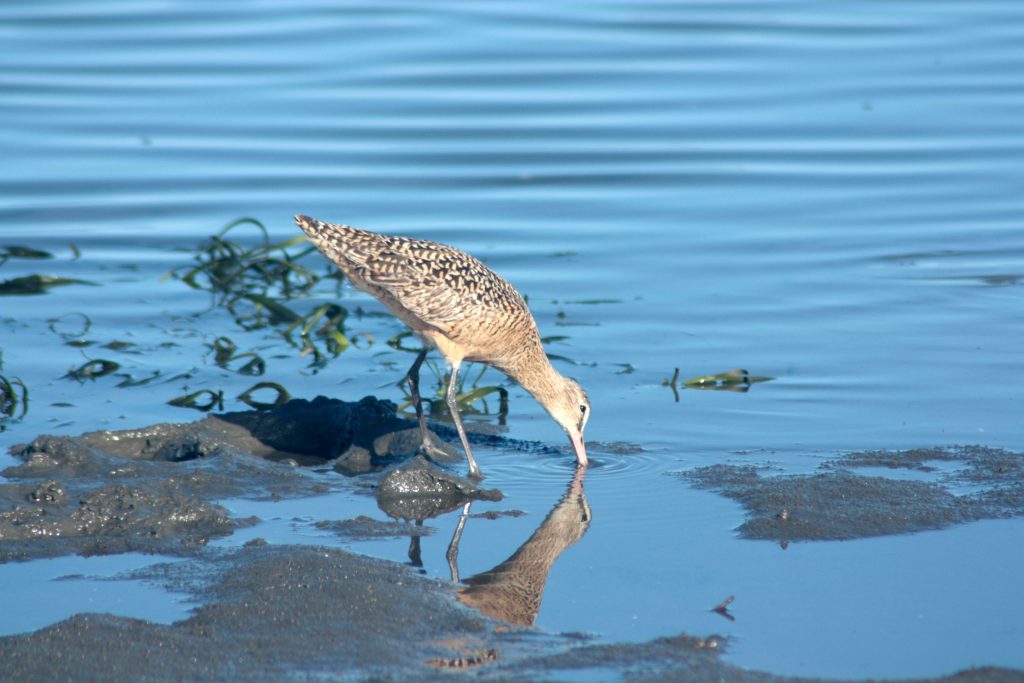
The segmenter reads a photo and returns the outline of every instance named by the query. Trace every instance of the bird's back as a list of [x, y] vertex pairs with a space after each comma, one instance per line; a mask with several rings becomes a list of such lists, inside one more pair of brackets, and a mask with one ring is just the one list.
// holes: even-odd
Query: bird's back
[[496, 360], [526, 342], [540, 344], [535, 323], [523, 299], [510, 283], [472, 256], [454, 247], [426, 240], [386, 235], [298, 216], [296, 221], [317, 248], [334, 263], [355, 285], [376, 297], [417, 332], [439, 332], [452, 342], [463, 345], [464, 358], [474, 360]]

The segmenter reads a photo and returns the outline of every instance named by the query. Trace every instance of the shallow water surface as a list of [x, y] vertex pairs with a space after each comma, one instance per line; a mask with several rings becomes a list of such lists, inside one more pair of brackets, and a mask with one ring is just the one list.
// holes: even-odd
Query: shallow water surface
[[[668, 474], [714, 463], [770, 465], [783, 473], [810, 473], [827, 459], [849, 451], [971, 444], [1024, 451], [1020, 350], [1024, 321], [1024, 75], [1024, 5], [1007, 0], [843, 3], [765, 2], [372, 3], [303, 1], [298, 3], [6, 2], [0, 11], [0, 243], [48, 251], [51, 259], [10, 258], [0, 266], [0, 280], [39, 274], [86, 280], [33, 296], [0, 296], [0, 373], [29, 387], [28, 411], [4, 422], [0, 450], [43, 433], [67, 434], [198, 419], [199, 413], [166, 402], [201, 388], [224, 392], [226, 410], [246, 409], [235, 397], [259, 380], [276, 381], [298, 397], [375, 395], [402, 402], [400, 380], [413, 356], [386, 343], [403, 328], [367, 295], [343, 289], [350, 348], [318, 370], [271, 329], [244, 331], [206, 294], [164, 275], [192, 262], [192, 249], [236, 217], [256, 216], [277, 242], [296, 236], [293, 213], [452, 243], [482, 258], [526, 294], [558, 367], [584, 384], [595, 408], [587, 435], [594, 464], [583, 482], [593, 519], [585, 536], [558, 556], [549, 576], [536, 626], [615, 640], [643, 640], [681, 632], [728, 635], [727, 661], [774, 673], [856, 677], [939, 675], [974, 665], [1024, 666], [1021, 517], [896, 537], [780, 545], [736, 538], [745, 513], [736, 503]], [[511, 386], [510, 411], [501, 426], [493, 399], [477, 424], [564, 448], [562, 456], [478, 449], [487, 484], [506, 493], [504, 502], [474, 504], [473, 512], [519, 510], [526, 515], [468, 519], [460, 545], [460, 576], [485, 572], [512, 555], [558, 502], [573, 476], [567, 442], [539, 406]], [[409, 538], [349, 541], [312, 527], [315, 520], [384, 515], [369, 496], [335, 495], [277, 502], [225, 501], [234, 514], [266, 520], [216, 544], [234, 545], [259, 536], [280, 543], [328, 543], [407, 563]], [[681, 380], [740, 368], [775, 379], [738, 391], [673, 390], [664, 384], [678, 367]], [[459, 519], [455, 513], [425, 523], [436, 530], [421, 539], [422, 571], [446, 578], [445, 549]], [[217, 365], [209, 346], [220, 335], [267, 359], [267, 372], [257, 379]], [[116, 361], [117, 374], [80, 382], [63, 376], [92, 358]], [[8, 611], [0, 620], [4, 633], [36, 629], [45, 622]], [[58, 583], [33, 581], [26, 590], [59, 599]], [[149, 616], [166, 621], [180, 616], [170, 598]], [[74, 608], [138, 614], [107, 600]], [[259, 231], [242, 225], [229, 236], [254, 246]], [[320, 289], [295, 305], [310, 310], [328, 299]], [[733, 622], [710, 610], [731, 594]], [[479, 384], [501, 384], [504, 377], [489, 370]], [[142, 386], [116, 386], [156, 374], [160, 378]]]

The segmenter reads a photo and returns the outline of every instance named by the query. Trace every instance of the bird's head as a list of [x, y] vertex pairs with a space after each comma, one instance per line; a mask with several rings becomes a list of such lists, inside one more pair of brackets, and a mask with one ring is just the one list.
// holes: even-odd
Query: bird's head
[[552, 418], [563, 428], [570, 438], [579, 465], [584, 466], [588, 465], [588, 460], [583, 439], [583, 433], [591, 412], [590, 402], [586, 394], [577, 382], [569, 378], [561, 377], [552, 395], [551, 402], [544, 404]]

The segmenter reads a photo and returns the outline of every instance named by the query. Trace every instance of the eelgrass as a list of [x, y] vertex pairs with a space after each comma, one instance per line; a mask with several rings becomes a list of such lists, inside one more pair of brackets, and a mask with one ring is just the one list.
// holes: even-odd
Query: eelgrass
[[[337, 304], [324, 304], [308, 312], [301, 312], [291, 305], [292, 300], [310, 295], [315, 287], [324, 280], [333, 281], [336, 293], [343, 276], [335, 270], [322, 275], [310, 270], [297, 261], [316, 250], [301, 235], [276, 243], [271, 242], [265, 225], [253, 218], [243, 218], [229, 223], [196, 252], [195, 265], [172, 271], [169, 275], [196, 289], [211, 292], [215, 305], [226, 309], [239, 326], [248, 331], [271, 327], [276, 329], [287, 342], [310, 360], [311, 366], [322, 367], [330, 357], [336, 357], [351, 344], [343, 326], [349, 312]], [[236, 227], [248, 225], [258, 229], [262, 241], [255, 247], [247, 247], [226, 237]], [[254, 357], [245, 367], [246, 374], [262, 374], [266, 364]]]
[[[10, 419], [23, 417], [27, 413], [29, 402], [29, 389], [20, 378], [9, 378], [4, 375], [0, 374], [0, 431], [4, 430], [6, 422]], [[0, 350], [0, 370], [3, 370], [3, 354]]]
[[764, 382], [776, 379], [772, 377], [750, 375], [747, 370], [738, 369], [716, 374], [696, 377], [679, 382], [680, 368], [675, 368], [672, 376], [662, 380], [662, 386], [668, 386], [672, 390], [676, 402], [679, 401], [679, 387], [691, 389], [726, 391], [747, 392], [754, 383]]

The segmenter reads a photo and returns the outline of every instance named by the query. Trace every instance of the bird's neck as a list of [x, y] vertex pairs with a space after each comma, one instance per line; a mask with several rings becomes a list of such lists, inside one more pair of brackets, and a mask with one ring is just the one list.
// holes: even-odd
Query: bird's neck
[[521, 386], [546, 408], [550, 399], [559, 393], [563, 378], [551, 364], [540, 343], [523, 346], [518, 352], [499, 367], [504, 372]]

